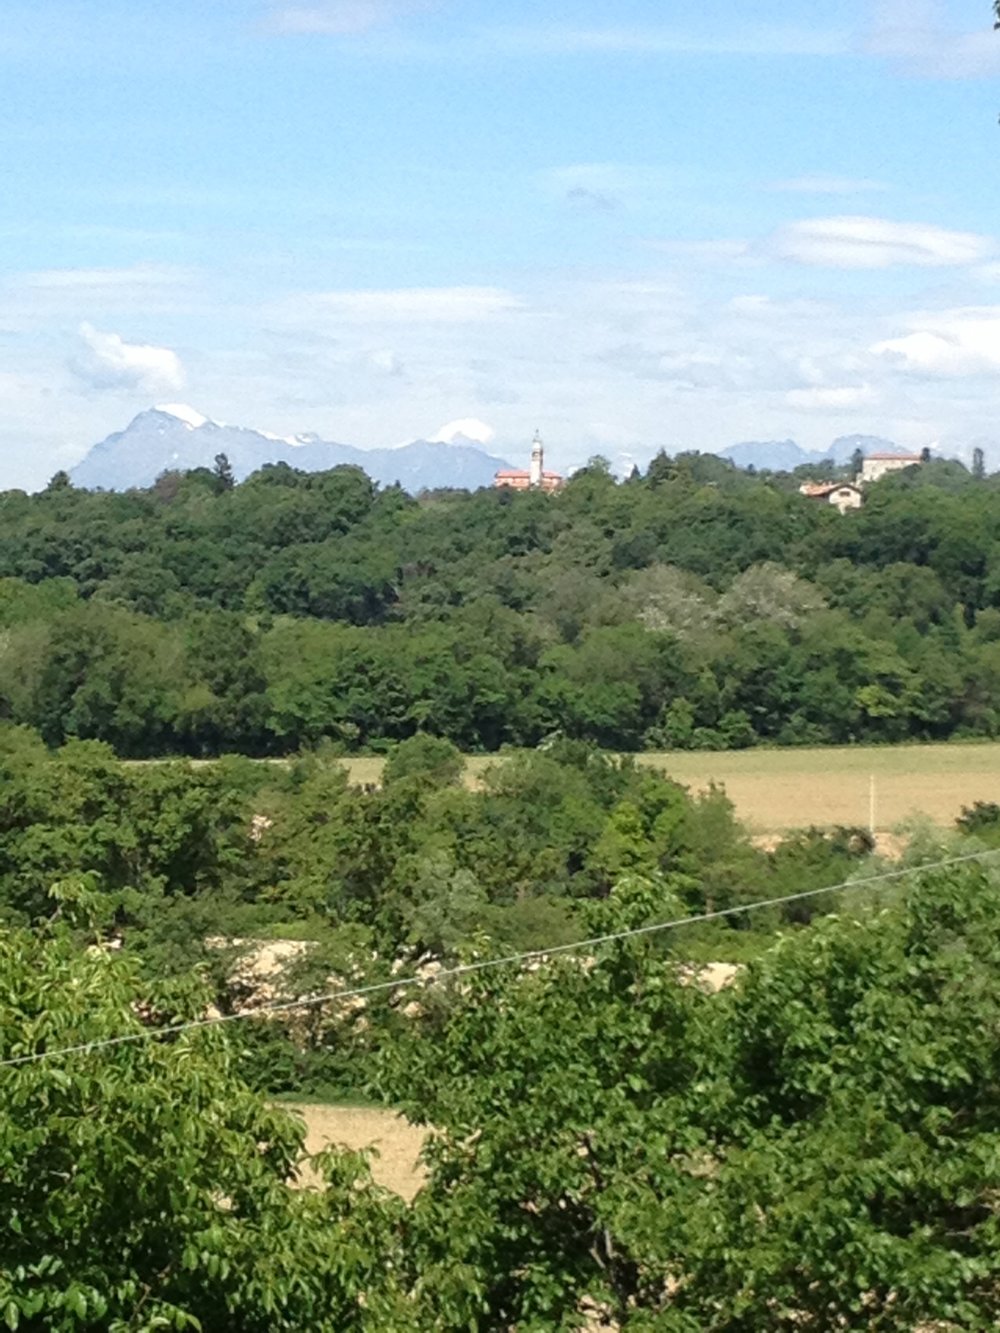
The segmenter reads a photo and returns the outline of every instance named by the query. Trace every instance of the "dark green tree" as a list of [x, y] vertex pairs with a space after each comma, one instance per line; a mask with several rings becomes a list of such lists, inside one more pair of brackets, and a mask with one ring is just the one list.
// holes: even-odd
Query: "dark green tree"
[[213, 470], [219, 490], [223, 492], [232, 490], [236, 484], [233, 470], [227, 455], [219, 452], [214, 459]]

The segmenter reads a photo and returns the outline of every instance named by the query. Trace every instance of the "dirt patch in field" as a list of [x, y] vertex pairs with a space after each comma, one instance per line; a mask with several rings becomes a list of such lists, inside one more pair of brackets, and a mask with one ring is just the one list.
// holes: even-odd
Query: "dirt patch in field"
[[890, 861], [897, 861], [901, 860], [907, 848], [909, 840], [906, 836], [892, 833], [877, 833], [875, 839], [875, 850], [876, 854]]
[[[877, 832], [875, 836], [874, 854], [891, 861], [901, 860], [910, 841], [906, 835], [888, 832]], [[792, 834], [794, 830], [785, 830], [781, 832], [754, 835], [749, 839], [755, 848], [768, 853], [776, 851], [783, 841]]]
[[[424, 1130], [411, 1124], [396, 1112], [380, 1108], [362, 1108], [310, 1103], [282, 1103], [282, 1108], [298, 1114], [306, 1123], [306, 1149], [311, 1155], [329, 1147], [341, 1146], [353, 1150], [374, 1148], [378, 1154], [372, 1158], [372, 1174], [376, 1182], [409, 1201], [424, 1184], [425, 1172], [417, 1160], [427, 1135]], [[302, 1185], [317, 1184], [317, 1178], [306, 1163], [302, 1172]]]

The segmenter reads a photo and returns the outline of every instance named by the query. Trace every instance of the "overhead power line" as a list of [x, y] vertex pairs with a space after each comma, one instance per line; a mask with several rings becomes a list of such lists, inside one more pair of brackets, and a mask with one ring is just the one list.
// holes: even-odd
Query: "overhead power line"
[[415, 987], [423, 987], [489, 970], [533, 962], [544, 962], [555, 956], [717, 920], [806, 900], [830, 893], [851, 890], [969, 863], [1000, 853], [1000, 848], [994, 848], [802, 891], [595, 936], [587, 939], [475, 961], [438, 971], [431, 976], [412, 975], [260, 1006], [252, 1010], [228, 1014], [219, 1014], [25, 1054], [0, 1061], [0, 1069], [37, 1063], [181, 1034], [188, 1031], [231, 1023]]

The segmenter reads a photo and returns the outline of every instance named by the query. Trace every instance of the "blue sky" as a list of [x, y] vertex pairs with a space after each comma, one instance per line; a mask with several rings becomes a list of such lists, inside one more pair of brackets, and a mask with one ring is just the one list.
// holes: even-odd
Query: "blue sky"
[[836, 0], [824, 8], [778, 0], [754, 13], [728, 0], [666, 5], [634, 0], [491, 4], [454, 0], [6, 0], [0, 54], [5, 93], [0, 114], [0, 485], [35, 486], [154, 401], [186, 401], [219, 420], [370, 445], [396, 444], [470, 418], [510, 458], [540, 425], [554, 465], [570, 468], [596, 452], [645, 459], [658, 448], [719, 448], [741, 439], [791, 437], [814, 449], [855, 430], [966, 453], [976, 441], [1000, 447], [996, 402], [1000, 368], [999, 47], [986, 0]]

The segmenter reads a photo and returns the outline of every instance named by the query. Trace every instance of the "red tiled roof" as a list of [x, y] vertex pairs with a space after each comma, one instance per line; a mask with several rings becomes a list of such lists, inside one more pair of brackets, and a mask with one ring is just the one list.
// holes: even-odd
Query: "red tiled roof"
[[826, 497], [837, 491], [846, 490], [858, 492], [858, 488], [853, 483], [845, 482], [811, 483], [805, 483], [800, 488], [800, 494], [808, 498], [821, 498]]
[[[502, 469], [495, 472], [495, 477], [500, 478], [530, 478], [531, 474], [529, 470], [525, 469]], [[542, 477], [555, 480], [561, 480], [561, 474], [550, 471], [543, 471]]]

